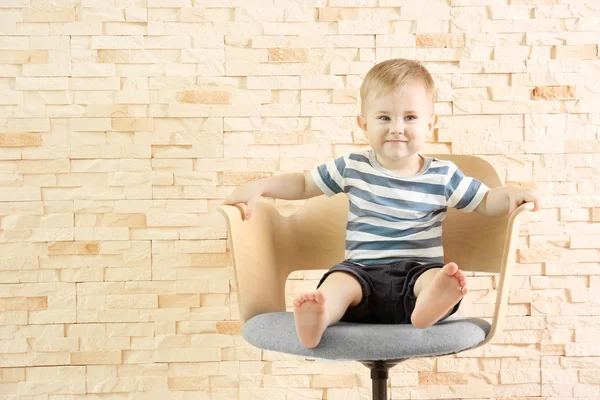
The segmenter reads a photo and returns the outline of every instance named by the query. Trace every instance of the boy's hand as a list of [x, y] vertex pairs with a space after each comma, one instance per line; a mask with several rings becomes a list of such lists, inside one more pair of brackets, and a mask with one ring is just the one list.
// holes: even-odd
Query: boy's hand
[[495, 217], [509, 215], [520, 206], [526, 202], [530, 202], [534, 203], [534, 207], [532, 211], [537, 211], [541, 209], [540, 196], [538, 189], [521, 186], [514, 186], [510, 185], [491, 189], [486, 195], [483, 200], [474, 211], [484, 216]]
[[510, 186], [506, 187], [511, 189], [508, 192], [510, 204], [509, 207], [509, 214], [510, 214], [521, 205], [527, 202], [533, 202], [534, 204], [533, 212], [537, 212], [541, 207], [540, 202], [541, 198], [538, 190], [532, 188], [524, 187], [519, 187]]
[[243, 212], [243, 219], [248, 220], [251, 216], [255, 208], [256, 203], [262, 194], [262, 190], [257, 182], [251, 182], [237, 188], [224, 200], [224, 204], [229, 205], [237, 205], [241, 207]]

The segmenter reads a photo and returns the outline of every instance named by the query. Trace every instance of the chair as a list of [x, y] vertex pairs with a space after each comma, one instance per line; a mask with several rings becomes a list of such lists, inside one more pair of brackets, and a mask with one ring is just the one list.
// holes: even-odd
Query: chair
[[[411, 358], [447, 355], [484, 345], [501, 332], [506, 310], [521, 216], [534, 208], [532, 203], [523, 204], [509, 216], [490, 218], [449, 208], [443, 227], [443, 244], [446, 261], [455, 261], [462, 270], [499, 274], [496, 302], [491, 324], [484, 319], [451, 317], [425, 329], [418, 329], [410, 325], [377, 325], [340, 322], [328, 328], [316, 348], [308, 349], [301, 345], [296, 336], [293, 314], [286, 311], [285, 296], [285, 282], [290, 273], [297, 270], [327, 269], [344, 259], [345, 231], [348, 203], [344, 193], [329, 198], [322, 196], [311, 199], [290, 217], [282, 217], [271, 202], [259, 201], [251, 220], [243, 221], [240, 208], [233, 206], [221, 206], [220, 210], [227, 219], [230, 243], [238, 295], [238, 304], [245, 340], [258, 348], [307, 357], [335, 360], [356, 360], [371, 369], [373, 400], [387, 399], [388, 370], [397, 364]], [[477, 156], [436, 154], [431, 156], [452, 161], [467, 175], [477, 178], [491, 188], [504, 185], [491, 163]]]

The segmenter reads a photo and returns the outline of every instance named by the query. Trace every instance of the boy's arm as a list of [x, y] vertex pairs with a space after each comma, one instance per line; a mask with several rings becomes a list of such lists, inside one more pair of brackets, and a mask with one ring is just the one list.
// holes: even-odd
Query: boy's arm
[[291, 173], [272, 177], [261, 180], [255, 182], [262, 191], [261, 195], [280, 199], [293, 200], [308, 199], [323, 194], [322, 190], [316, 185], [309, 171], [304, 173]]
[[495, 217], [503, 216], [511, 213], [522, 204], [526, 202], [533, 202], [535, 206], [533, 212], [540, 210], [540, 197], [539, 192], [535, 189], [523, 187], [511, 186], [504, 186], [489, 190], [481, 202], [474, 211], [484, 216]]
[[237, 204], [241, 206], [243, 210], [245, 219], [250, 218], [255, 207], [256, 201], [262, 196], [291, 200], [308, 199], [319, 195], [323, 193], [313, 180], [309, 171], [305, 173], [290, 173], [271, 177], [250, 182], [237, 188], [225, 199], [224, 204], [228, 204], [232, 205]]

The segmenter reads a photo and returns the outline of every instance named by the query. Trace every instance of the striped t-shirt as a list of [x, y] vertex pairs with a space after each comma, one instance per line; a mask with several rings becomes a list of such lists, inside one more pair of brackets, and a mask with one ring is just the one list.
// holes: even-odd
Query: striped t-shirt
[[382, 264], [408, 260], [423, 262], [443, 262], [442, 231], [442, 222], [446, 215], [447, 207], [452, 207], [467, 212], [473, 211], [481, 202], [489, 188], [480, 181], [464, 175], [453, 162], [423, 156], [424, 164], [420, 172], [411, 177], [401, 177], [379, 165], [373, 150], [366, 150], [335, 159], [312, 170], [311, 174], [316, 184], [328, 197], [344, 191], [349, 200], [349, 209], [346, 232], [346, 259], [362, 264]]

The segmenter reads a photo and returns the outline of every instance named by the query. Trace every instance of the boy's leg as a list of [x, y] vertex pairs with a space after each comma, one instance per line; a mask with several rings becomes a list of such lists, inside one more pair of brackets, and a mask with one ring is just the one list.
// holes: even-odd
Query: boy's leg
[[348, 307], [358, 305], [362, 300], [362, 285], [350, 274], [345, 272], [337, 271], [330, 274], [316, 291], [299, 296], [294, 302], [294, 314], [297, 334], [301, 343], [308, 348], [316, 347], [320, 341], [323, 333], [327, 327], [336, 323], [342, 318]]
[[411, 316], [411, 323], [418, 328], [425, 328], [430, 326], [442, 319], [448, 316], [452, 309], [462, 298], [468, 291], [466, 285], [466, 277], [455, 263], [449, 263], [440, 268], [435, 268], [428, 270], [421, 274], [415, 283], [413, 290], [416, 297], [417, 297], [416, 304]]

